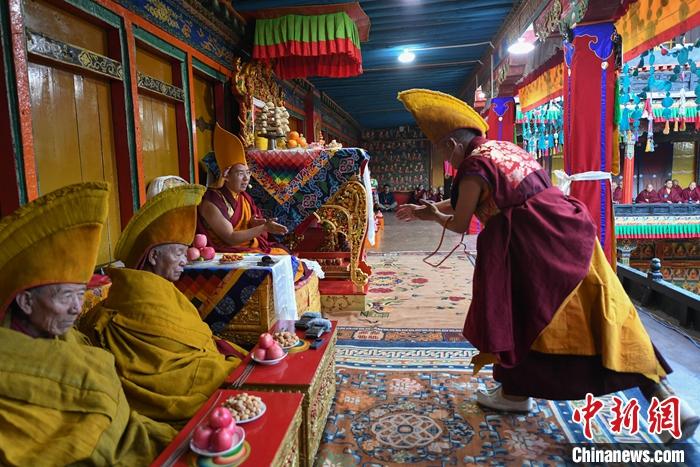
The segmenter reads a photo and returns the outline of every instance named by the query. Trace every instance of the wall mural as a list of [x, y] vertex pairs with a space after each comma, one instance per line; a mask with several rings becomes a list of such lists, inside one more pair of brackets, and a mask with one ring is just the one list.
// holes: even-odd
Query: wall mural
[[646, 273], [649, 269], [649, 263], [652, 258], [657, 257], [661, 260], [662, 267], [661, 272], [665, 280], [694, 293], [700, 294], [700, 240], [665, 240], [638, 242], [638, 247], [631, 253], [630, 266]]
[[362, 132], [363, 146], [370, 154], [370, 168], [373, 178], [377, 179], [380, 187], [386, 184], [390, 185], [392, 191], [413, 191], [416, 186], [422, 184], [427, 189], [430, 185], [430, 152], [431, 144], [417, 127], [402, 126], [397, 128], [373, 130], [366, 130]]

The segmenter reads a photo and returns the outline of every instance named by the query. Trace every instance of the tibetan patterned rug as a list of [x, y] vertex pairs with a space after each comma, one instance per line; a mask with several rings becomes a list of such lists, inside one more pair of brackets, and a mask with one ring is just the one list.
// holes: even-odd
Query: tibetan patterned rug
[[[561, 402], [537, 400], [537, 409], [529, 414], [508, 414], [482, 409], [476, 404], [475, 395], [478, 388], [491, 387], [495, 384], [488, 366], [476, 377], [472, 377], [471, 359], [477, 352], [470, 344], [456, 336], [453, 329], [435, 329], [423, 331], [414, 329], [382, 329], [340, 328], [337, 347], [337, 392], [317, 457], [316, 466], [382, 466], [404, 464], [423, 466], [469, 465], [569, 465], [570, 444], [584, 442], [581, 428], [570, 420], [575, 407], [583, 405], [581, 401]], [[594, 443], [639, 443], [650, 445], [658, 441], [654, 436], [646, 434], [645, 421], [641, 420], [640, 433], [634, 436], [612, 434], [605, 423], [610, 414], [601, 412], [594, 423]], [[641, 394], [634, 390], [617, 394], [625, 400], [632, 396], [641, 398]], [[641, 409], [646, 411], [646, 401], [640, 400]], [[446, 337], [444, 342], [435, 341], [439, 336]]]
[[[357, 314], [342, 318], [340, 325], [357, 326], [431, 328], [449, 328], [462, 329], [471, 298], [471, 285], [473, 273], [472, 257], [462, 254], [455, 254], [438, 268], [433, 268], [421, 260], [430, 253], [418, 252], [399, 252], [395, 253], [370, 253], [367, 259], [373, 270], [369, 283], [366, 310]], [[446, 253], [439, 253], [441, 259]]]

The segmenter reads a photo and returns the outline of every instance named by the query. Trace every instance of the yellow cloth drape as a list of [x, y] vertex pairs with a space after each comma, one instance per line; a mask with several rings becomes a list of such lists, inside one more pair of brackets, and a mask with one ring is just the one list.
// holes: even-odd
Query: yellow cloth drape
[[[601, 355], [603, 367], [617, 372], [638, 373], [656, 382], [666, 374], [656, 358], [651, 341], [638, 315], [637, 311], [608, 262], [598, 240], [596, 240], [588, 274], [561, 305], [550, 322], [531, 346], [531, 350], [547, 354], [589, 356]], [[476, 356], [473, 361], [475, 375], [483, 365], [498, 362], [493, 354], [484, 353]]]
[[80, 327], [95, 345], [105, 348], [114, 354], [116, 367], [127, 397], [133, 409], [156, 420], [177, 423], [192, 417], [198, 409], [220, 385], [228, 374], [241, 362], [237, 359], [227, 360], [217, 349], [211, 330], [201, 319], [196, 309], [171, 282], [151, 272], [122, 268], [108, 271], [112, 282], [108, 298], [85, 315], [80, 322]]
[[[239, 220], [237, 224], [233, 226], [234, 231], [246, 230], [251, 228], [250, 223], [253, 217], [252, 212], [252, 207], [244, 196], [240, 201], [240, 205], [242, 208], [242, 212]], [[249, 248], [253, 251], [259, 247], [259, 243], [257, 238], [253, 238], [252, 240], [235, 245], [236, 247]], [[234, 199], [238, 200], [239, 194], [231, 192]], [[288, 254], [286, 252], [282, 254]]]
[[156, 422], [131, 411], [114, 368], [114, 359], [108, 352], [86, 345], [84, 338], [76, 331], [71, 331], [62, 339], [36, 339], [0, 326], [0, 464], [30, 466], [79, 464], [84, 465], [147, 465], [170, 441], [177, 434], [170, 426]]

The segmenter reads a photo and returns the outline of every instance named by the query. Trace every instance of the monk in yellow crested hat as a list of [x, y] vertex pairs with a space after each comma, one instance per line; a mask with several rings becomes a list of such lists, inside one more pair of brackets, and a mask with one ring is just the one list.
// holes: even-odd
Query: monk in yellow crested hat
[[[473, 360], [475, 372], [485, 364], [493, 363], [493, 377], [500, 384], [492, 390], [478, 390], [476, 400], [480, 406], [503, 411], [528, 412], [535, 407], [533, 399], [572, 400], [582, 399], [589, 393], [597, 396], [637, 386], [648, 397], [666, 398], [672, 393], [664, 377], [671, 369], [656, 351], [632, 303], [607, 260], [596, 234], [596, 227], [584, 205], [552, 185], [547, 173], [527, 151], [511, 142], [485, 139], [487, 124], [469, 105], [454, 97], [435, 91], [413, 89], [399, 93], [398, 97], [413, 115], [422, 130], [434, 144], [434, 155], [459, 169], [452, 183], [451, 199], [435, 203], [405, 204], [397, 208], [397, 218], [404, 221], [423, 220], [436, 222], [441, 228], [464, 234], [468, 229], [472, 216], [476, 216], [484, 227], [478, 241], [471, 302], [462, 333], [480, 352]], [[681, 409], [681, 426], [684, 437], [692, 436], [700, 421], [690, 407], [683, 402]]]
[[214, 154], [219, 171], [217, 179], [209, 185], [219, 187], [223, 185], [224, 178], [232, 167], [238, 164], [245, 166], [247, 165], [244, 146], [240, 138], [234, 134], [226, 130], [216, 123], [213, 138]]
[[175, 286], [187, 262], [186, 252], [195, 235], [197, 207], [205, 190], [202, 186], [186, 184], [166, 189], [147, 201], [127, 225], [117, 244], [115, 257], [125, 263], [126, 268], [110, 268], [107, 272], [112, 281], [108, 297], [81, 318], [80, 328], [94, 344], [111, 352], [129, 402], [136, 411], [157, 420], [178, 425], [190, 418], [241, 361], [246, 352], [230, 343], [216, 340], [207, 324], [203, 322], [196, 308]]
[[424, 89], [412, 89], [400, 92], [397, 97], [413, 115], [421, 129], [432, 142], [436, 144], [452, 132], [459, 129], [473, 129], [484, 137], [489, 127], [486, 122], [473, 108], [463, 101], [445, 93]]
[[0, 314], [4, 315], [5, 310], [18, 293], [33, 287], [61, 283], [86, 284], [92, 275], [98, 253], [101, 231], [107, 215], [108, 184], [102, 183], [84, 183], [71, 185], [41, 197], [19, 209], [11, 215], [4, 218], [0, 224]]
[[92, 275], [108, 210], [108, 185], [104, 183], [83, 183], [69, 186], [43, 196], [21, 208], [0, 222], [0, 299], [4, 316], [0, 322], [0, 465], [42, 465], [48, 462], [57, 465], [147, 465], [176, 434], [169, 426], [156, 423], [131, 411], [114, 368], [114, 360], [108, 352], [86, 345], [85, 337], [71, 327], [81, 311], [86, 284]]
[[194, 238], [196, 226], [196, 210], [205, 190], [204, 186], [187, 184], [167, 189], [155, 196], [144, 204], [140, 210], [136, 213], [122, 233], [116, 245], [115, 254], [116, 259], [123, 261], [126, 267], [137, 269], [145, 265], [146, 257], [155, 246], [170, 244], [190, 245]]

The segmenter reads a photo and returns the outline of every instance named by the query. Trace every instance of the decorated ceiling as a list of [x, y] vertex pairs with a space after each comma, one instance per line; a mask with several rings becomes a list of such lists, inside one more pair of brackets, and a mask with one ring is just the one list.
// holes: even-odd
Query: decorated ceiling
[[[490, 44], [518, 0], [363, 0], [359, 2], [361, 10], [356, 9], [357, 2], [342, 2], [330, 0], [239, 0], [234, 3], [236, 10], [247, 19], [271, 17], [277, 12], [304, 14], [311, 12], [345, 11], [357, 22], [360, 36], [368, 36], [361, 43], [362, 75], [345, 78], [308, 78], [316, 87], [329, 96], [365, 128], [381, 128], [413, 123], [411, 116], [396, 99], [397, 92], [410, 88], [429, 88], [453, 94], [461, 93], [485, 53], [491, 49]], [[398, 58], [405, 48], [415, 53], [415, 60], [409, 64], [399, 63]]]

